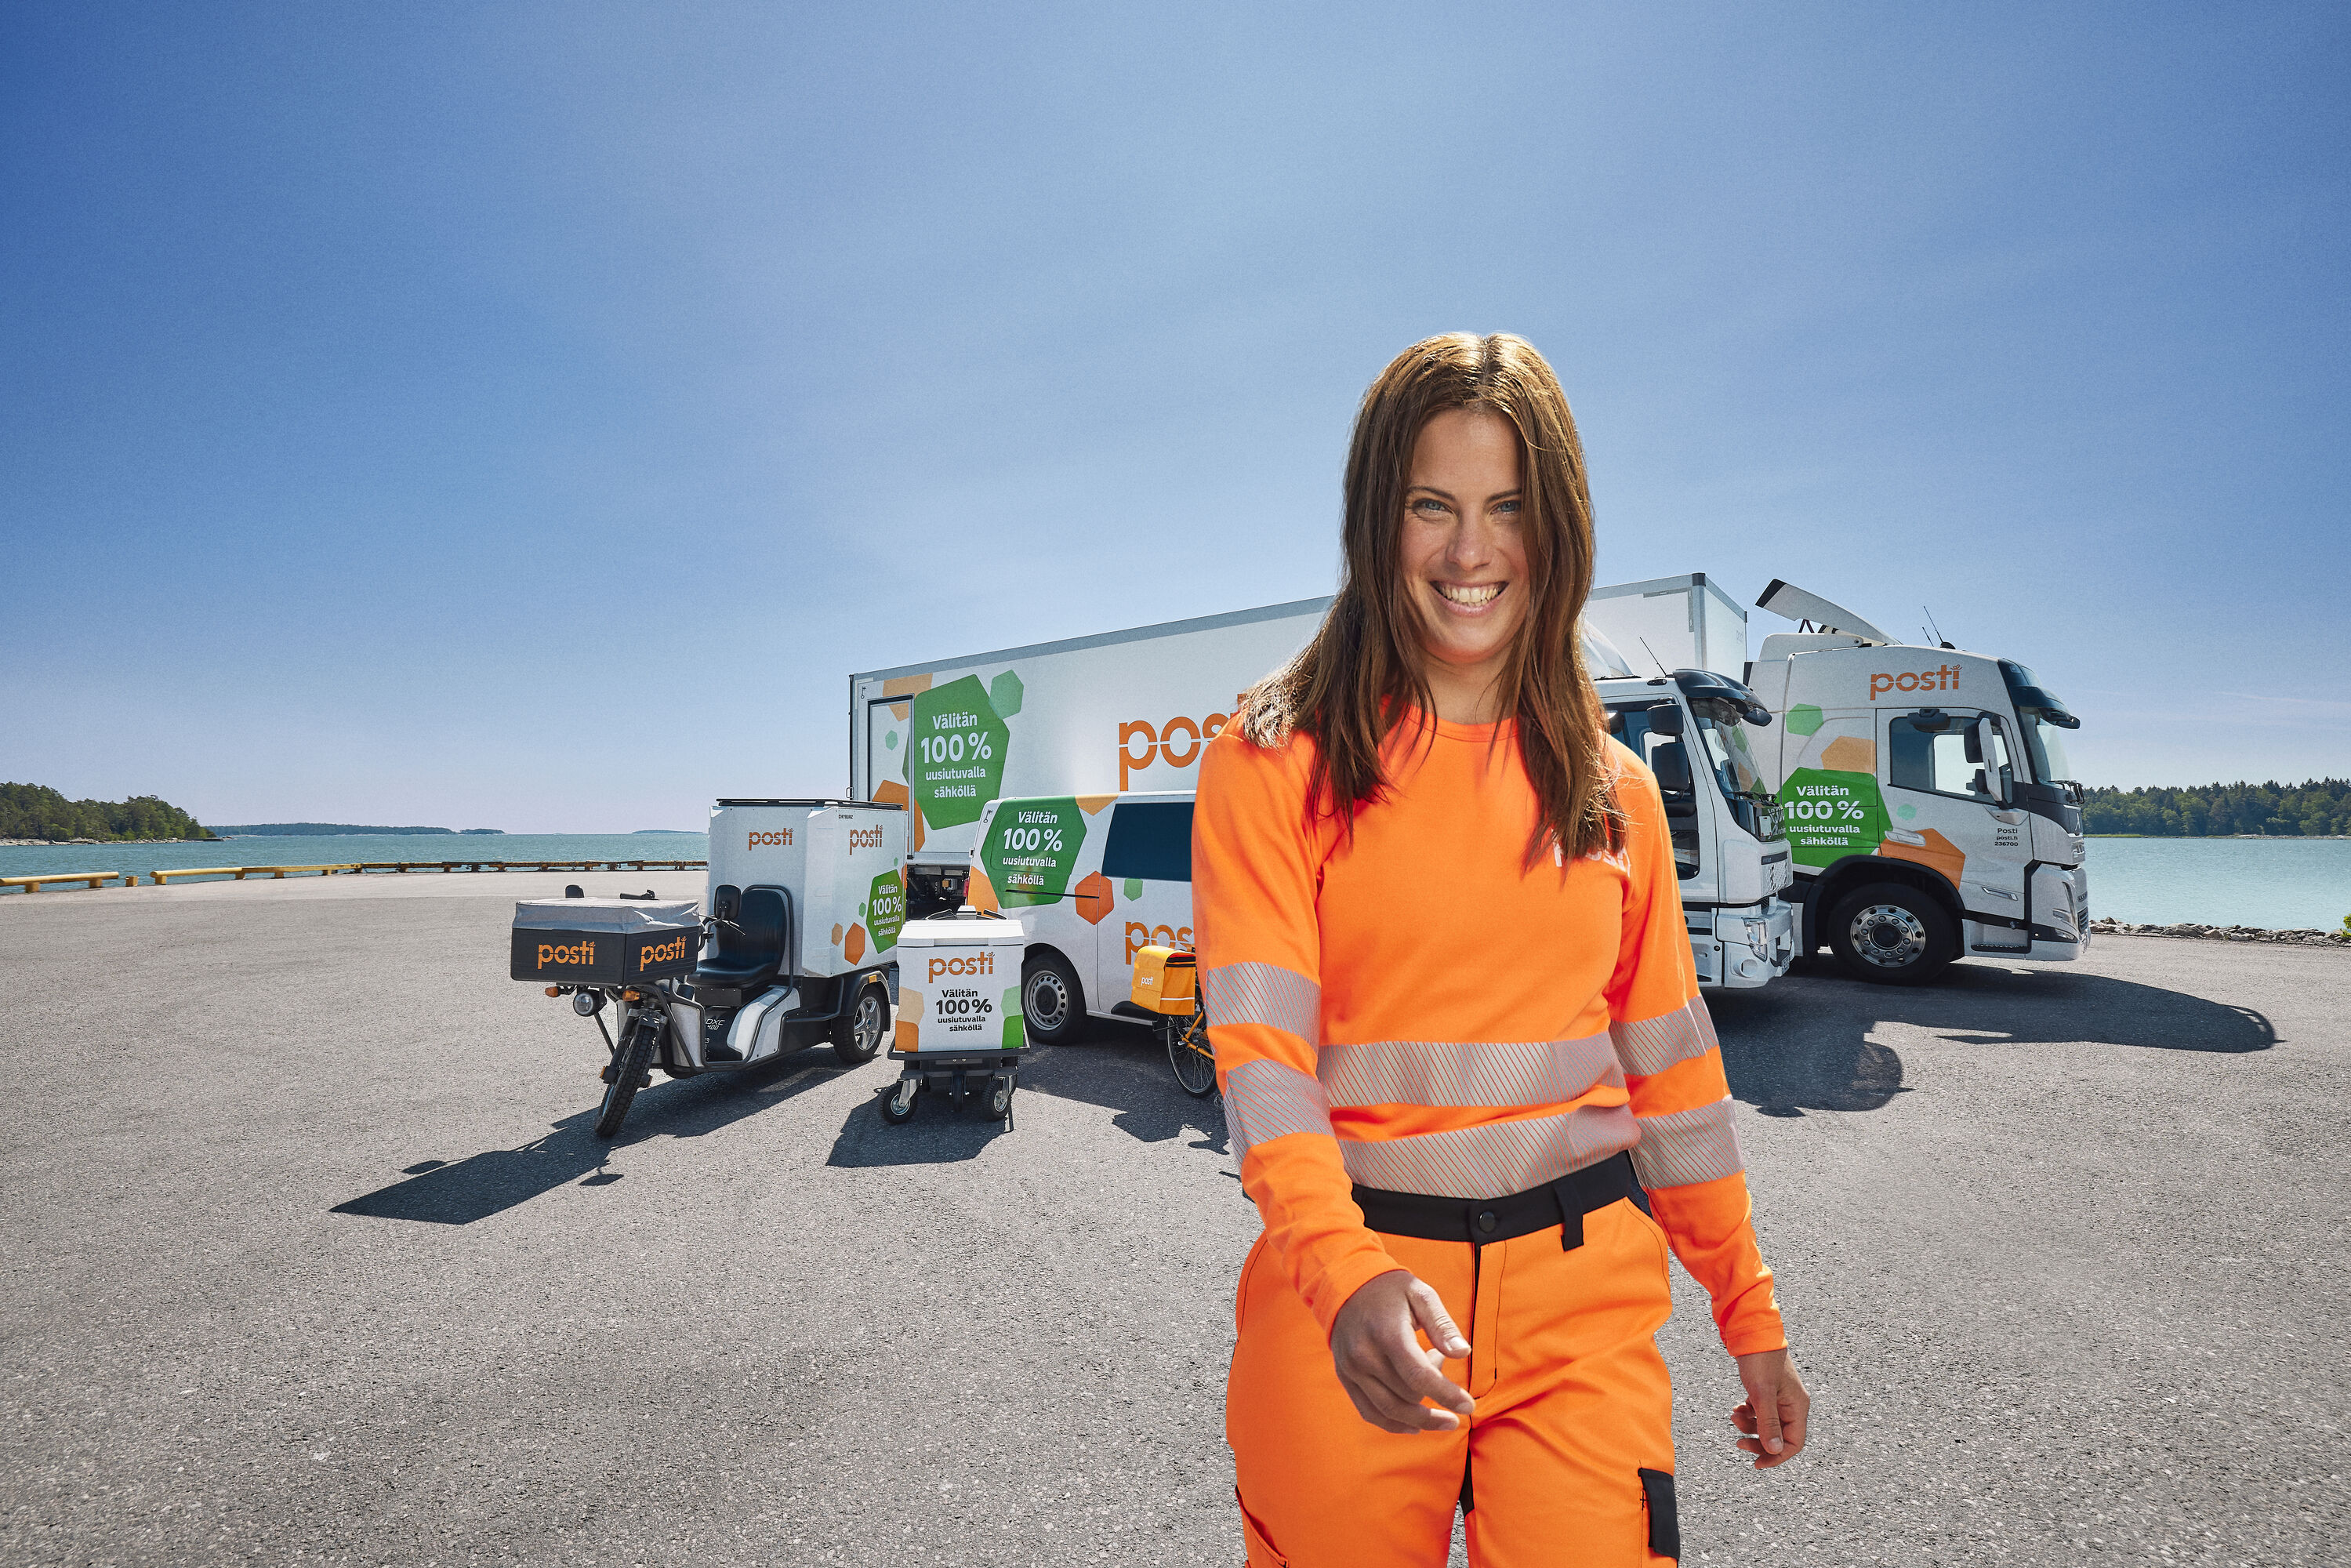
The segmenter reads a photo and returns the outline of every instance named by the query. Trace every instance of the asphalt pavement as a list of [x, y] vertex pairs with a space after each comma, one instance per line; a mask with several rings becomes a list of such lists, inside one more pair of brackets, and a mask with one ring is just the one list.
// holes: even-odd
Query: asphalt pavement
[[[886, 1127], [871, 1103], [891, 1066], [842, 1067], [823, 1049], [746, 1074], [654, 1083], [611, 1145], [590, 1134], [601, 1050], [593, 1026], [503, 973], [510, 899], [560, 891], [699, 893], [700, 873], [375, 877], [41, 894], [0, 900], [0, 990], [20, 1111], [1, 1149], [0, 1560], [9, 1563], [1199, 1563], [1240, 1560], [1221, 1410], [1234, 1281], [1258, 1221], [1239, 1192], [1217, 1104], [1185, 1097], [1143, 1031], [1113, 1024], [1030, 1063], [1010, 1132], [926, 1104], [908, 1127]], [[1866, 987], [1811, 965], [1763, 993], [1715, 999], [1763, 1239], [1815, 1405], [1814, 1447], [1786, 1469], [1758, 1475], [1729, 1448], [1736, 1379], [1686, 1278], [1663, 1343], [1677, 1374], [1685, 1563], [2334, 1563], [2351, 1528], [2346, 1473], [2350, 953], [2105, 936], [2084, 963], [2032, 969], [1970, 961], [1920, 991]]]

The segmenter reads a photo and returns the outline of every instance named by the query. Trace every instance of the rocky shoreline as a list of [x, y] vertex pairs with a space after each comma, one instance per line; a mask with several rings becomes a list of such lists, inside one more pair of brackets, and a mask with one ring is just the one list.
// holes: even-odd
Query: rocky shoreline
[[2189, 923], [2160, 925], [2120, 922], [2110, 919], [2094, 919], [2089, 927], [2092, 936], [2116, 935], [2170, 937], [2200, 940], [2351, 947], [2351, 933], [2324, 931], [2307, 928], [2277, 930], [2232, 925], [2224, 927]]

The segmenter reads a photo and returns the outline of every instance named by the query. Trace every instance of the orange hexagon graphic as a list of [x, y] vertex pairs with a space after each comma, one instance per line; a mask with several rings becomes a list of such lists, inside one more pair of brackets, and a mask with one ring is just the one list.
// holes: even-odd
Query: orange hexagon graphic
[[973, 865], [968, 872], [965, 901], [975, 909], [983, 912], [1000, 912], [1000, 901], [988, 878], [980, 867]]
[[858, 962], [865, 949], [866, 935], [862, 925], [853, 924], [848, 928], [842, 946], [843, 955], [846, 961], [852, 965]]
[[1073, 891], [1078, 912], [1090, 923], [1098, 925], [1111, 914], [1113, 904], [1113, 883], [1098, 871], [1083, 878]]

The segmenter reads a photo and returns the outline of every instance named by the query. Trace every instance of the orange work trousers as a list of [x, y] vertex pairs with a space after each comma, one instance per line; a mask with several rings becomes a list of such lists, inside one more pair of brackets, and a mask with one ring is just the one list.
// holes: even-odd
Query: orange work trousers
[[1583, 1216], [1584, 1244], [1563, 1251], [1560, 1226], [1484, 1245], [1384, 1235], [1395, 1261], [1437, 1290], [1473, 1351], [1443, 1369], [1478, 1401], [1467, 1430], [1395, 1436], [1377, 1429], [1358, 1415], [1337, 1379], [1326, 1337], [1260, 1237], [1241, 1271], [1227, 1416], [1250, 1568], [1443, 1568], [1457, 1510], [1467, 1508], [1468, 1560], [1477, 1568], [1624, 1568], [1674, 1560], [1651, 1545], [1676, 1551], [1670, 1379], [1653, 1335], [1671, 1313], [1665, 1233], [1628, 1198]]

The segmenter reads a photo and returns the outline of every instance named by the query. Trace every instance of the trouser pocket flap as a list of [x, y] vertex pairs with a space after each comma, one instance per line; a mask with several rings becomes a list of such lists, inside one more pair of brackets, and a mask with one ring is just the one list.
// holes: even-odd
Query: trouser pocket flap
[[1646, 1496], [1648, 1517], [1648, 1547], [1651, 1553], [1678, 1562], [1680, 1547], [1674, 1475], [1668, 1471], [1642, 1468], [1636, 1470]]

